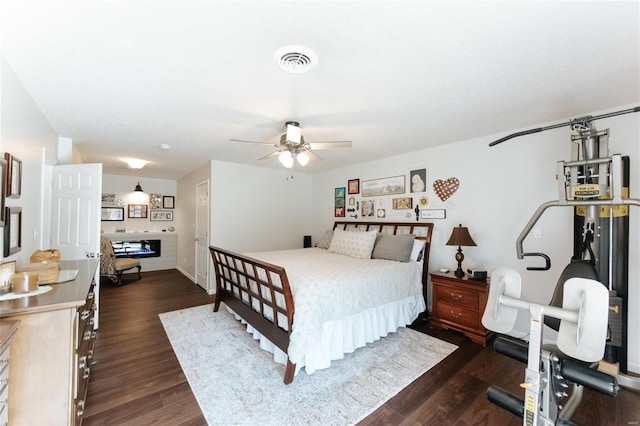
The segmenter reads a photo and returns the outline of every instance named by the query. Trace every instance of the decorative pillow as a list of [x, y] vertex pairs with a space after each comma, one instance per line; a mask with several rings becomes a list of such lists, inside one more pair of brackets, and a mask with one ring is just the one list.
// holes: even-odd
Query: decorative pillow
[[327, 249], [329, 248], [333, 235], [334, 231], [332, 230], [327, 230], [324, 234], [320, 241], [318, 242], [317, 246], [318, 248]]
[[410, 234], [404, 235], [378, 234], [371, 258], [374, 259], [383, 259], [404, 262], [409, 262], [415, 238], [415, 235]]
[[418, 261], [422, 260], [423, 252], [423, 250], [425, 246], [425, 241], [423, 240], [414, 240], [413, 245], [412, 251], [410, 256], [410, 260], [413, 261]]
[[328, 251], [353, 257], [366, 259], [371, 258], [371, 253], [373, 249], [378, 231], [359, 232], [353, 231], [347, 231], [336, 229], [334, 232]]

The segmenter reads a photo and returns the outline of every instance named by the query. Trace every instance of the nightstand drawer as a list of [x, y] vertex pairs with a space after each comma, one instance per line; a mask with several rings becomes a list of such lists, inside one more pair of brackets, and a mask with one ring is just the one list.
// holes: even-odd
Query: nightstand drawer
[[445, 285], [438, 285], [434, 287], [436, 294], [435, 300], [449, 304], [461, 308], [472, 310], [477, 312], [479, 307], [479, 294], [476, 292], [467, 291], [463, 289]]
[[471, 310], [460, 308], [462, 307], [440, 302], [436, 306], [436, 315], [439, 320], [451, 322], [463, 327], [467, 327], [473, 329], [477, 329], [479, 326], [479, 320], [478, 313]]

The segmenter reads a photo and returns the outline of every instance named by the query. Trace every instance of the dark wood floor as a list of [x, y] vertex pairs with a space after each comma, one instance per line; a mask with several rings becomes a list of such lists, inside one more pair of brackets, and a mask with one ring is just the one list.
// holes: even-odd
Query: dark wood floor
[[[213, 298], [176, 271], [145, 272], [140, 281], [129, 281], [126, 274], [123, 286], [103, 285], [101, 292], [100, 327], [96, 344], [96, 364], [92, 370], [83, 425], [205, 425], [205, 421], [158, 318], [157, 314], [213, 302]], [[486, 388], [491, 384], [500, 386], [517, 395], [523, 395], [518, 386], [524, 374], [524, 365], [494, 351], [490, 346], [484, 348], [454, 332], [431, 330], [426, 322], [418, 327], [422, 331], [458, 345], [459, 349], [365, 419], [360, 424], [497, 425], [522, 425], [522, 420], [488, 402], [485, 395]], [[615, 399], [587, 390], [583, 403], [573, 421], [581, 425], [638, 425], [640, 420], [640, 395], [622, 390]]]

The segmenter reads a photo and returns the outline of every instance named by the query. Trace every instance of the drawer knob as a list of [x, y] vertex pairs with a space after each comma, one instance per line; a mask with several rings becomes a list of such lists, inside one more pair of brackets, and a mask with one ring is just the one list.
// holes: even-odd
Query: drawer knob
[[455, 293], [450, 293], [451, 298], [456, 301], [462, 300], [463, 296], [463, 295]]
[[452, 317], [456, 319], [459, 319], [462, 315], [462, 313], [461, 312], [456, 314], [456, 313], [453, 312], [455, 311], [450, 311]]

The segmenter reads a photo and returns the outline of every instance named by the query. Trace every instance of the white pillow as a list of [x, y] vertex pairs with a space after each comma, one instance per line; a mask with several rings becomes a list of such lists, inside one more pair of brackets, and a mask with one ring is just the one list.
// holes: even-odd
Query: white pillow
[[324, 234], [322, 238], [317, 245], [318, 248], [327, 249], [329, 248], [333, 235], [334, 230], [327, 230]]
[[376, 240], [377, 232], [376, 230], [364, 232], [351, 231], [347, 231], [336, 229], [328, 249], [329, 252], [345, 255], [356, 258], [368, 259], [371, 258], [371, 254]]
[[410, 256], [410, 260], [413, 261], [420, 261], [422, 258], [423, 250], [425, 246], [425, 242], [426, 241], [422, 240], [415, 239], [413, 243], [413, 248]]

